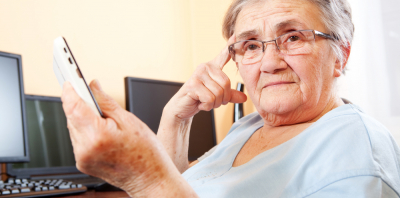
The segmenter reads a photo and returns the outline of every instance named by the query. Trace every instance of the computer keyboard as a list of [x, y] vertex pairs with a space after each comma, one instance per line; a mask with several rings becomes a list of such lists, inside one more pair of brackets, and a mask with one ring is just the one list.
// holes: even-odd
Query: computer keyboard
[[89, 176], [85, 177], [75, 177], [69, 178], [66, 180], [71, 181], [74, 183], [81, 184], [85, 186], [89, 189], [94, 188], [98, 185], [105, 183], [105, 181], [96, 177]]
[[0, 180], [0, 198], [13, 197], [36, 197], [57, 196], [62, 195], [82, 193], [87, 191], [87, 187], [81, 184], [78, 184], [68, 180], [58, 179], [39, 180], [17, 179], [9, 178], [6, 183]]

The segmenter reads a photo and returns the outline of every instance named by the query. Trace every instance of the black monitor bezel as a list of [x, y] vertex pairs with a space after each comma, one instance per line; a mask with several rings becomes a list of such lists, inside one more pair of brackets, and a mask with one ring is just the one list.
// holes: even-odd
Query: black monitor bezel
[[[43, 175], [62, 174], [83, 174], [74, 166], [51, 167], [33, 168], [23, 168], [15, 169], [12, 167], [12, 163], [8, 163], [7, 166], [7, 174], [12, 175], [10, 176], [15, 176], [18, 178], [28, 178], [37, 175]], [[43, 101], [58, 102], [62, 102], [60, 97], [43, 96], [35, 95], [25, 95], [25, 100], [36, 100]]]
[[131, 81], [142, 82], [151, 83], [168, 85], [181, 86], [183, 85], [183, 83], [167, 81], [156, 80], [150, 79], [141, 78], [133, 77], [125, 77], [125, 94], [126, 110], [130, 111], [128, 112], [133, 112], [133, 101], [129, 99], [133, 97], [133, 94], [130, 88], [131, 84], [130, 83]]
[[26, 120], [25, 108], [24, 91], [23, 75], [22, 66], [22, 56], [18, 54], [16, 54], [5, 52], [0, 52], [0, 56], [17, 59], [18, 69], [18, 73], [20, 88], [20, 100], [21, 108], [22, 124], [24, 143], [24, 156], [6, 157], [0, 157], [0, 163], [17, 162], [29, 162], [30, 158], [29, 157], [29, 153], [27, 129]]
[[[152, 83], [168, 85], [177, 85], [182, 87], [183, 83], [167, 81], [150, 79], [141, 78], [133, 77], [125, 77], [124, 81], [125, 87], [125, 98], [126, 110], [130, 112], [134, 112], [133, 105], [133, 100], [129, 99], [132, 98], [134, 93], [131, 90], [131, 81], [141, 82]], [[212, 121], [213, 144], [214, 146], [217, 144], [216, 137], [215, 120], [214, 113], [214, 109], [210, 110]], [[193, 157], [195, 156], [189, 156], [189, 161], [197, 160], [197, 158], [202, 156]]]

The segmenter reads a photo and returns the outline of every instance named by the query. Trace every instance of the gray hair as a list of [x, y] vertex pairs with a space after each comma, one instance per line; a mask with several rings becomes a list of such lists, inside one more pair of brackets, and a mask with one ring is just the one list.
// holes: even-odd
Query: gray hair
[[[349, 3], [345, 0], [307, 0], [317, 6], [321, 13], [321, 19], [325, 26], [328, 30], [330, 35], [336, 40], [331, 43], [331, 47], [342, 65], [342, 67], [346, 57], [349, 55], [345, 49], [346, 48], [350, 47], [353, 39], [354, 29], [354, 25], [352, 22], [351, 9]], [[239, 14], [242, 9], [246, 6], [253, 5], [260, 2], [266, 0], [233, 0], [224, 18], [222, 30], [223, 35], [227, 40], [233, 35], [236, 21]]]

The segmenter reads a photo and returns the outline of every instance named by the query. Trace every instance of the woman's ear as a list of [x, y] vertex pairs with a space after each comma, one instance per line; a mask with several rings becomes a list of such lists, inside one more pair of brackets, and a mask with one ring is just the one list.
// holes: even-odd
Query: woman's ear
[[339, 59], [336, 60], [335, 65], [334, 76], [336, 77], [340, 77], [344, 70], [347, 64], [348, 59], [350, 54], [351, 48], [351, 46], [349, 42], [348, 42], [347, 46], [341, 46], [341, 50], [345, 52], [344, 54], [345, 56], [343, 62], [341, 63]]

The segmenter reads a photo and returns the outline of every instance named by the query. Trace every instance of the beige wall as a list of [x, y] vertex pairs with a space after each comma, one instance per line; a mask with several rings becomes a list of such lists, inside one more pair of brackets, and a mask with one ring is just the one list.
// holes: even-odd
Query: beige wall
[[[197, 64], [213, 59], [225, 45], [225, 41], [221, 35], [222, 18], [231, 0], [148, 0], [144, 1], [134, 0], [120, 0], [116, 1], [106, 0], [70, 0], [66, 1], [50, 0], [0, 0], [0, 51], [21, 54], [23, 63], [25, 93], [30, 94], [54, 96], [61, 96], [61, 90], [53, 73], [52, 66], [52, 46], [54, 38], [61, 35], [66, 38], [87, 80], [98, 79], [106, 92], [112, 96], [121, 106], [125, 108], [125, 99], [123, 78], [127, 76], [183, 82], [189, 78]], [[220, 108], [215, 111], [218, 143], [223, 139], [231, 126], [233, 105], [231, 104]], [[230, 61], [224, 70], [232, 80], [232, 88], [241, 79], [234, 64]], [[245, 106], [245, 114], [254, 111], [253, 105], [248, 102]]]

